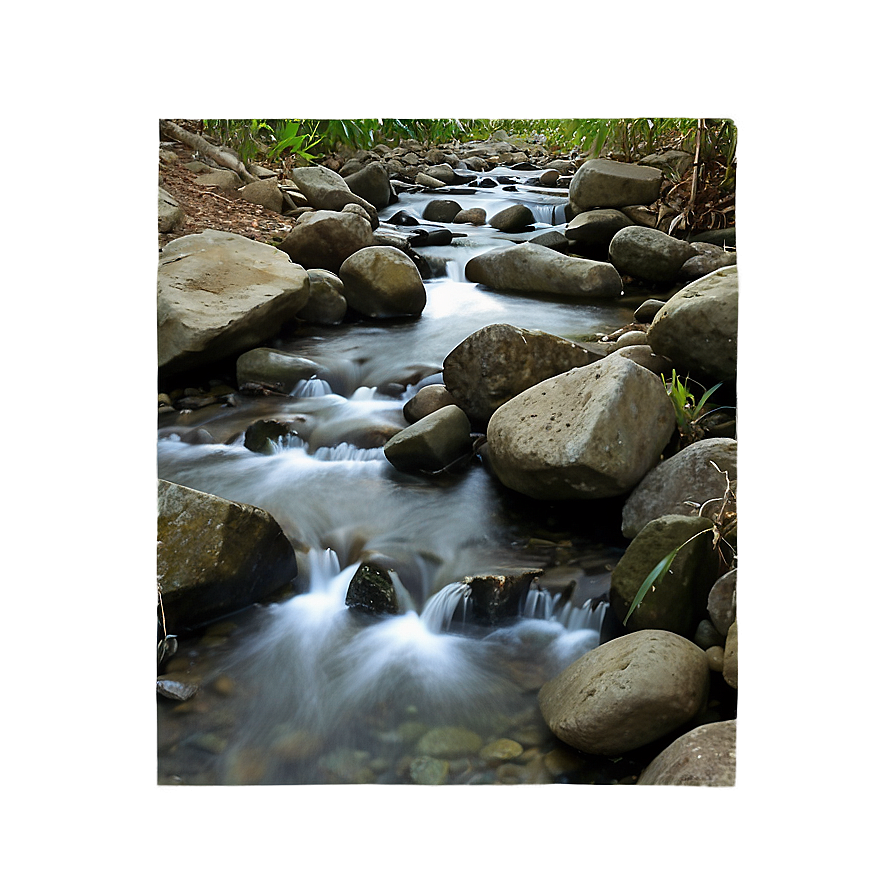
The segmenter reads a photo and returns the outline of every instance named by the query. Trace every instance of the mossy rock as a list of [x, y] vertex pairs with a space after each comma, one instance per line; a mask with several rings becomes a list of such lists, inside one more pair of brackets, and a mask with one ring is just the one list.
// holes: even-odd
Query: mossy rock
[[354, 610], [375, 615], [384, 614], [398, 615], [399, 611], [398, 598], [392, 578], [387, 570], [373, 563], [363, 562], [355, 574], [348, 587], [346, 597], [346, 606]]

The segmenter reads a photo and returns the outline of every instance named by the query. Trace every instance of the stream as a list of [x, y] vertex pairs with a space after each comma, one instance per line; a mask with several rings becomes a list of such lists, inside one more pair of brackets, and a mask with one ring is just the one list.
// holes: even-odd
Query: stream
[[[578, 753], [555, 739], [539, 716], [536, 693], [544, 682], [619, 630], [605, 602], [611, 572], [622, 551], [618, 514], [587, 505], [531, 501], [502, 487], [476, 459], [464, 470], [436, 476], [409, 475], [392, 468], [379, 447], [363, 447], [365, 434], [384, 426], [406, 426], [401, 407], [424, 385], [439, 381], [443, 359], [460, 341], [487, 324], [506, 323], [581, 340], [627, 325], [646, 293], [593, 303], [497, 292], [466, 281], [463, 267], [474, 255], [555, 227], [566, 196], [563, 190], [529, 191], [521, 185], [514, 193], [493, 187], [451, 196], [463, 206], [485, 208], [488, 216], [519, 201], [532, 207], [537, 223], [531, 233], [506, 235], [486, 226], [444, 225], [457, 235], [450, 245], [417, 249], [438, 276], [426, 281], [427, 303], [420, 319], [303, 328], [271, 345], [320, 363], [323, 372], [298, 386], [290, 397], [236, 395], [234, 406], [213, 406], [161, 420], [158, 445], [158, 477], [271, 512], [298, 551], [297, 591], [224, 620], [195, 637], [183, 637], [165, 671], [203, 685], [195, 697], [183, 702], [158, 700], [160, 784], [432, 783], [461, 784], [553, 783], [616, 783], [640, 771], [638, 754], [611, 761]], [[521, 603], [518, 617], [493, 629], [473, 624], [465, 617], [469, 591], [462, 578], [508, 566], [544, 568], [545, 574]], [[383, 557], [398, 577], [401, 615], [373, 618], [345, 608], [346, 589], [361, 560]], [[277, 415], [297, 416], [302, 436], [268, 456], [246, 450], [241, 437], [249, 423]], [[422, 210], [435, 193], [403, 194], [380, 214], [384, 221], [401, 210], [422, 221]]]

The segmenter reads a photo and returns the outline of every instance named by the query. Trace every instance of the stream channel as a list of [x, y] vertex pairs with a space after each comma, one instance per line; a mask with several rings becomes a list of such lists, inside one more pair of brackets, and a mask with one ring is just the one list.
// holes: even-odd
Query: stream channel
[[[519, 201], [532, 207], [537, 223], [528, 234], [501, 234], [490, 226], [446, 225], [456, 236], [450, 245], [417, 249], [436, 273], [426, 284], [427, 304], [420, 319], [304, 327], [271, 346], [312, 359], [325, 369], [319, 377], [299, 384], [290, 397], [236, 395], [236, 405], [207, 407], [161, 425], [158, 444], [158, 477], [269, 511], [300, 551], [296, 592], [224, 620], [195, 638], [183, 637], [166, 670], [203, 684], [197, 695], [184, 702], [158, 700], [159, 782], [165, 784], [480, 783], [616, 783], [640, 771], [639, 756], [592, 758], [562, 745], [545, 726], [537, 706], [538, 688], [575, 659], [620, 632], [606, 601], [611, 571], [623, 551], [617, 502], [537, 502], [505, 490], [475, 457], [467, 469], [435, 476], [401, 474], [385, 460], [382, 448], [358, 448], [358, 434], [385, 424], [406, 425], [401, 408], [423, 385], [439, 381], [443, 358], [465, 338], [488, 323], [507, 323], [581, 340], [627, 325], [646, 292], [596, 302], [497, 292], [465, 280], [464, 264], [476, 254], [556, 228], [566, 195], [564, 190], [530, 191], [521, 185], [514, 193], [493, 187], [451, 196], [464, 207], [484, 207], [488, 217]], [[465, 577], [509, 566], [545, 569], [513, 619], [491, 629], [465, 621]], [[362, 558], [385, 558], [396, 571], [404, 613], [385, 617], [367, 617], [344, 607], [347, 587]], [[286, 415], [304, 418], [303, 439], [266, 456], [243, 447], [243, 432], [253, 421]], [[437, 194], [403, 194], [380, 214], [384, 221], [402, 209], [421, 221], [423, 208]], [[194, 437], [201, 428], [216, 440], [210, 444]]]

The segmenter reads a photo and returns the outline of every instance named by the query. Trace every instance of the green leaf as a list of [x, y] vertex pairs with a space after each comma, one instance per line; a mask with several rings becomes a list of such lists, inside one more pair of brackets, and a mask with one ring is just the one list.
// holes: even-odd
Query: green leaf
[[627, 624], [630, 617], [640, 604], [647, 593], [651, 588], [656, 580], [666, 573], [671, 566], [678, 553], [684, 545], [680, 545], [664, 557], [647, 576], [635, 596], [623, 621], [623, 625]]

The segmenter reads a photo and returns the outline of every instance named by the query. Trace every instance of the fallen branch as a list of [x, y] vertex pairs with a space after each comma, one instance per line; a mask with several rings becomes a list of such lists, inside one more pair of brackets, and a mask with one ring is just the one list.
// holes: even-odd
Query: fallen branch
[[163, 134], [201, 153], [224, 167], [236, 172], [246, 184], [259, 180], [245, 168], [242, 162], [207, 141], [203, 138], [186, 130], [173, 122], [162, 119], [160, 123], [160, 129]]

